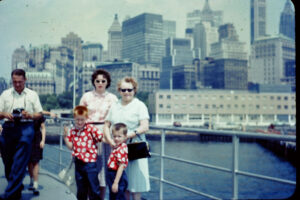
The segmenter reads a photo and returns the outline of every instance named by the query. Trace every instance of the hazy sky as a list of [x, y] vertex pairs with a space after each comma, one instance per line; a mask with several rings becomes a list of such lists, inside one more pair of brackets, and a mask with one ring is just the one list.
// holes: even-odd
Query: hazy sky
[[[128, 16], [133, 17], [145, 12], [159, 14], [163, 15], [163, 19], [176, 21], [177, 31], [177, 37], [184, 37], [184, 31], [186, 27], [186, 14], [196, 9], [202, 10], [206, 0], [105, 0], [7, 0], [0, 0], [0, 77], [9, 78], [11, 70], [11, 57], [14, 50], [22, 45], [28, 50], [29, 44], [36, 46], [44, 44], [57, 45], [61, 43], [61, 38], [66, 36], [71, 31], [75, 33], [85, 42], [99, 42], [104, 46], [104, 50], [107, 50], [107, 40], [108, 36], [107, 32], [113, 21], [114, 14], [118, 14], [120, 24]], [[250, 37], [250, 22], [249, 18], [250, 14], [250, 0], [208, 0], [212, 10], [223, 10], [223, 23], [233, 23], [238, 33], [240, 41], [245, 42], [249, 45]], [[267, 33], [272, 35], [278, 33], [278, 28], [280, 16], [285, 4], [286, 0], [267, 0]]]

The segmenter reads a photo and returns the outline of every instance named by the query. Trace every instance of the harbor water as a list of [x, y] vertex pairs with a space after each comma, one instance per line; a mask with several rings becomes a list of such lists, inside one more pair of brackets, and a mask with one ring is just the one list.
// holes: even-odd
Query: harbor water
[[[207, 193], [222, 199], [232, 199], [232, 174], [211, 169], [165, 159], [164, 162], [164, 179], [170, 181], [189, 187], [201, 192]], [[239, 170], [257, 174], [296, 181], [296, 168], [289, 162], [275, 155], [274, 153], [255, 142], [241, 142], [239, 146]], [[170, 156], [217, 166], [231, 169], [232, 165], [232, 142], [200, 141], [195, 140], [189, 141], [184, 141], [178, 140], [167, 140], [165, 146], [165, 154]], [[284, 184], [266, 180], [239, 175], [238, 182], [239, 182], [238, 199], [284, 199], [290, 197], [295, 192], [295, 185]], [[164, 199], [180, 200], [181, 199], [207, 199], [207, 198], [175, 187], [164, 184]], [[159, 177], [160, 173], [160, 158], [156, 156], [152, 156], [149, 160], [149, 166], [150, 176]], [[143, 193], [142, 197], [146, 199], [159, 199], [159, 182], [151, 179], [151, 191], [147, 193]], [[53, 144], [47, 145], [44, 151], [44, 158], [49, 158], [58, 161], [58, 151], [49, 146], [57, 146]], [[56, 174], [60, 171], [60, 168], [44, 159], [41, 163], [42, 167]], [[160, 141], [148, 139], [152, 152], [160, 153]], [[62, 157], [62, 162], [67, 165], [71, 157], [70, 153], [64, 153]]]

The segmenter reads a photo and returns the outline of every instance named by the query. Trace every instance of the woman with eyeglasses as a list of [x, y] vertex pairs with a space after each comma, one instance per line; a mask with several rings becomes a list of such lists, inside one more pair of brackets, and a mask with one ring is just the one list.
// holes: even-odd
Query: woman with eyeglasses
[[[123, 123], [127, 125], [128, 130], [127, 137], [128, 139], [132, 138], [132, 142], [140, 141], [137, 136], [138, 134], [143, 141], [147, 141], [144, 133], [149, 130], [149, 115], [148, 110], [145, 104], [141, 101], [135, 97], [138, 89], [138, 85], [135, 79], [131, 77], [124, 77], [118, 84], [118, 90], [122, 98], [115, 104], [111, 108], [106, 118], [104, 128], [103, 128], [105, 136], [110, 144], [113, 146], [115, 145], [111, 137], [109, 132], [110, 128], [113, 124], [119, 123]], [[147, 192], [150, 190], [150, 186], [148, 164], [148, 160], [149, 159], [145, 158], [134, 160], [129, 162], [126, 171], [128, 178], [128, 185], [126, 194], [126, 198], [129, 200], [132, 195], [134, 200], [138, 200], [141, 199], [141, 192]]]
[[[116, 103], [118, 99], [115, 95], [105, 90], [110, 86], [111, 82], [111, 78], [109, 73], [102, 69], [98, 69], [93, 72], [91, 77], [91, 81], [93, 86], [94, 86], [94, 90], [84, 93], [80, 101], [80, 105], [85, 105], [88, 109], [88, 116], [87, 123], [96, 126], [101, 132], [104, 124], [104, 121], [112, 104]], [[105, 176], [107, 168], [106, 165], [108, 158], [110, 154], [110, 145], [103, 143], [98, 143], [98, 154], [97, 165], [99, 172], [98, 176], [100, 184], [100, 194], [101, 192], [100, 198], [103, 199], [105, 198], [106, 185]]]

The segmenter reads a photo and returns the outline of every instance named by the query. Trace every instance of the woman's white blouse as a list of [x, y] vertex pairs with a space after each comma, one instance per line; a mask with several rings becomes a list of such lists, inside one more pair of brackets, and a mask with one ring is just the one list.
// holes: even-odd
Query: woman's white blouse
[[[115, 104], [112, 106], [106, 118], [106, 120], [111, 122], [112, 125], [116, 123], [123, 123], [127, 125], [128, 133], [132, 133], [134, 130], [138, 128], [140, 124], [140, 120], [149, 119], [149, 115], [148, 110], [146, 106], [143, 102], [136, 98], [134, 98], [130, 103], [124, 106], [121, 104], [121, 100], [120, 100]], [[142, 139], [145, 140], [145, 135], [141, 134]], [[134, 141], [138, 138], [136, 137], [132, 139]]]

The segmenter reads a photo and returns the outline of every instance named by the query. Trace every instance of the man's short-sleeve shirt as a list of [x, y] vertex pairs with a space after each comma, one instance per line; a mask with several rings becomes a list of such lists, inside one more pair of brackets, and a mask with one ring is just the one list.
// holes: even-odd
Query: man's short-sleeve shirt
[[128, 162], [128, 149], [126, 143], [122, 143], [117, 147], [113, 149], [110, 155], [108, 162], [108, 168], [114, 170], [118, 170], [118, 168], [120, 164], [124, 164], [126, 169]]
[[12, 113], [13, 109], [18, 108], [22, 108], [29, 112], [30, 113], [42, 112], [43, 111], [39, 98], [38, 94], [34, 91], [30, 89], [26, 88], [19, 94], [16, 92], [14, 88], [9, 88], [2, 93], [0, 97], [0, 112], [5, 112]]
[[72, 156], [76, 156], [76, 157], [84, 162], [96, 162], [97, 158], [97, 147], [96, 143], [102, 141], [103, 137], [103, 133], [100, 132], [100, 130], [92, 125], [86, 124], [83, 129], [79, 130], [75, 128], [70, 129], [70, 130], [67, 136], [68, 141], [72, 142], [73, 146], [73, 149]]

